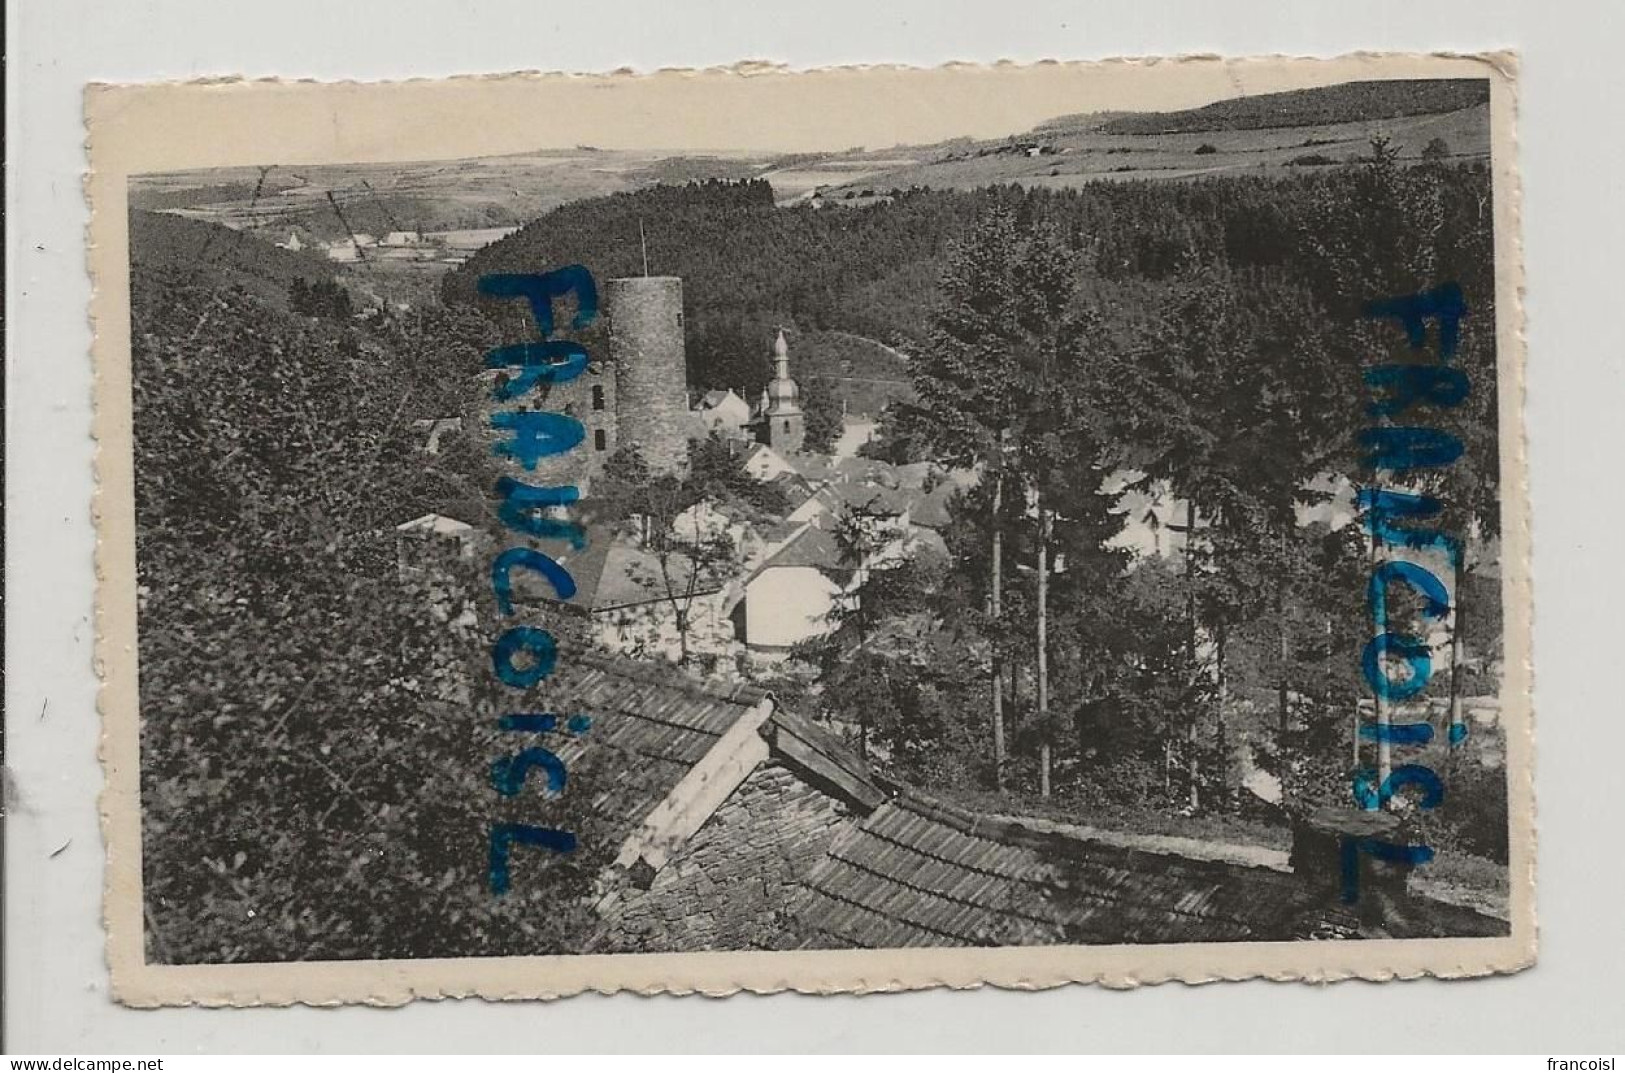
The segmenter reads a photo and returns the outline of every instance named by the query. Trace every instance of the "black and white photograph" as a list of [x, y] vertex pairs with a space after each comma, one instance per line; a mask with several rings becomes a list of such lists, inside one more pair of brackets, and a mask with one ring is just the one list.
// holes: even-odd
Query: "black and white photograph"
[[[1528, 964], [1526, 605], [1515, 379], [1495, 103], [1510, 87], [1493, 65], [1439, 60], [1440, 76], [1372, 61], [1348, 66], [1276, 63], [1274, 89], [1142, 71], [1073, 97], [1009, 77], [1009, 101], [965, 117], [909, 96], [907, 71], [798, 90], [790, 73], [745, 86], [778, 138], [642, 123], [564, 142], [541, 109], [496, 152], [448, 155], [439, 134], [333, 160], [311, 153], [129, 172], [113, 216], [127, 237], [128, 389], [129, 481], [131, 624], [128, 778], [137, 841], [123, 845], [140, 963], [153, 967], [757, 952], [787, 959], [756, 975], [797, 983], [797, 953], [1057, 949], [1078, 960], [1034, 980], [1089, 979], [1091, 949], [1292, 946], [1284, 976], [1362, 974], [1348, 952], [1366, 945], [1420, 971], [1485, 971]], [[1411, 940], [1501, 941], [1491, 955], [1402, 953]], [[801, 110], [900, 112], [838, 145], [841, 117]], [[1018, 958], [982, 978], [1022, 981]]]

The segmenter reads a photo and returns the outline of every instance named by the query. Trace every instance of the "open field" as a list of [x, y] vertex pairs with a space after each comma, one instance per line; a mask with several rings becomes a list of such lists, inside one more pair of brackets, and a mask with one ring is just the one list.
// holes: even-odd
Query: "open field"
[[674, 157], [658, 153], [611, 152], [581, 149], [455, 161], [305, 167], [230, 168], [134, 178], [131, 182], [132, 206], [174, 212], [243, 230], [298, 231], [305, 240], [328, 241], [343, 239], [349, 231], [376, 235], [400, 230], [441, 231], [512, 227], [570, 201], [616, 193], [656, 183], [709, 178], [742, 178], [754, 173], [762, 162], [738, 157]]
[[[241, 167], [135, 177], [130, 184], [130, 206], [253, 233], [267, 242], [299, 249], [306, 259], [323, 259], [328, 248], [361, 235], [363, 246], [393, 233], [416, 233], [422, 239], [347, 256], [341, 273], [368, 303], [430, 300], [444, 271], [489, 243], [565, 204], [667, 184], [757, 178], [770, 183], [776, 203], [859, 207], [912, 187], [964, 191], [1001, 183], [1064, 190], [1102, 181], [1191, 179], [1209, 176], [1277, 176], [1338, 167], [1369, 154], [1372, 138], [1387, 138], [1403, 162], [1418, 162], [1430, 144], [1453, 160], [1488, 160], [1488, 104], [1359, 121], [1310, 123], [1356, 113], [1347, 100], [1387, 89], [1354, 84], [1268, 98], [1223, 102], [1187, 112], [1160, 114], [1099, 113], [1056, 117], [1027, 132], [993, 140], [955, 139], [926, 146], [856, 147], [832, 153], [768, 154], [739, 151], [691, 152], [604, 150], [586, 146], [466, 160], [346, 165]], [[1390, 113], [1456, 105], [1473, 96], [1460, 86], [1389, 103]], [[870, 412], [887, 391], [841, 385], [841, 398], [861, 412]]]
[[[1000, 183], [1064, 188], [1101, 180], [1177, 179], [1226, 174], [1283, 174], [1299, 168], [1334, 166], [1367, 153], [1372, 137], [1387, 137], [1404, 160], [1417, 161], [1432, 140], [1441, 139], [1453, 159], [1488, 159], [1488, 104], [1359, 121], [1310, 123], [1305, 120], [1322, 115], [1335, 119], [1346, 110], [1335, 106], [1349, 86], [1299, 94], [1277, 108], [1221, 109], [1219, 105], [1166, 116], [1112, 113], [1058, 117], [1027, 132], [992, 140], [957, 139], [932, 145], [788, 155], [732, 151], [684, 152], [604, 150], [582, 147], [458, 161], [220, 169], [133, 178], [130, 186], [132, 207], [171, 212], [244, 230], [265, 230], [281, 240], [297, 232], [305, 242], [333, 242], [355, 233], [466, 231], [514, 227], [569, 202], [667, 183], [756, 177], [770, 182], [781, 205], [811, 200], [859, 204], [908, 186], [966, 189]], [[1460, 104], [1458, 92], [1410, 101], [1409, 108]]]
[[1283, 173], [1299, 168], [1336, 165], [1367, 154], [1372, 137], [1387, 137], [1404, 160], [1417, 161], [1430, 141], [1443, 138], [1453, 159], [1489, 159], [1488, 105], [1477, 105], [1451, 113], [1322, 125], [1156, 134], [1116, 134], [1087, 123], [1038, 130], [998, 142], [963, 143], [941, 147], [913, 164], [873, 170], [842, 179], [829, 168], [830, 182], [821, 192], [823, 199], [860, 202], [893, 189], [915, 186], [966, 189], [1000, 183], [1068, 188], [1092, 181], [1132, 179], [1178, 179], [1230, 173]]

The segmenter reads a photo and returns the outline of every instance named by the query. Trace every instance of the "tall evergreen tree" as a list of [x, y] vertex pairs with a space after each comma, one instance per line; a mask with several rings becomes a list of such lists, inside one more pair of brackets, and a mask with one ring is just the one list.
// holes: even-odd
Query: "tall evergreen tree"
[[979, 466], [993, 489], [989, 598], [995, 766], [1002, 772], [1005, 735], [1001, 673], [1013, 639], [1007, 629], [1003, 586], [1007, 571], [1007, 533], [1002, 517], [1005, 500], [1016, 500], [1036, 582], [1030, 635], [1037, 707], [1035, 716], [1041, 793], [1049, 793], [1055, 732], [1050, 709], [1050, 593], [1056, 520], [1065, 519], [1102, 484], [1101, 455], [1079, 385], [1092, 376], [1091, 353], [1099, 341], [1089, 329], [1097, 323], [1076, 308], [1082, 262], [1052, 223], [1035, 217], [1031, 203], [992, 209], [953, 259], [942, 283], [944, 300], [933, 321], [932, 344], [915, 368], [919, 406], [939, 458], [951, 465]]

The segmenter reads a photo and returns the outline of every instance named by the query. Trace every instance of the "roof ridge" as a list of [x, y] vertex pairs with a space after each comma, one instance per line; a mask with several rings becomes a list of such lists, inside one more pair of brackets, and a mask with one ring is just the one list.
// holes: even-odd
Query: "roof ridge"
[[776, 758], [796, 767], [806, 776], [828, 785], [835, 794], [867, 813], [872, 811], [887, 800], [889, 795], [868, 764], [829, 731], [807, 716], [776, 706], [772, 716], [762, 727], [769, 740]]
[[577, 659], [612, 676], [643, 683], [680, 689], [685, 692], [750, 708], [769, 696], [769, 692], [747, 682], [734, 682], [717, 677], [699, 677], [676, 665], [633, 660], [597, 649], [584, 649], [573, 655]]
[[1214, 871], [1239, 868], [1275, 875], [1291, 875], [1286, 871], [1266, 865], [1219, 858], [1189, 856], [1172, 849], [1155, 849], [1126, 845], [1063, 829], [1065, 825], [1049, 825], [1050, 829], [1032, 826], [1018, 818], [976, 812], [939, 800], [895, 779], [878, 774], [876, 781], [889, 791], [900, 806], [973, 837], [1072, 857], [1086, 848], [1091, 852], [1120, 855], [1141, 862], [1151, 860], [1176, 861], [1202, 871]]

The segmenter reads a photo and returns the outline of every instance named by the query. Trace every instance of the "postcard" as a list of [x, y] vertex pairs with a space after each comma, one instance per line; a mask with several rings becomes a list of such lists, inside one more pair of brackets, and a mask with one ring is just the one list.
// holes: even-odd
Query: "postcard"
[[117, 998], [132, 1005], [404, 1002], [416, 997], [556, 998], [582, 992], [860, 992], [935, 987], [1475, 976], [1534, 962], [1530, 530], [1523, 434], [1514, 57], [1499, 55], [1147, 60], [1019, 65], [527, 74], [370, 84], [257, 81], [92, 86], [87, 95], [97, 384], [99, 589], [109, 959]]

